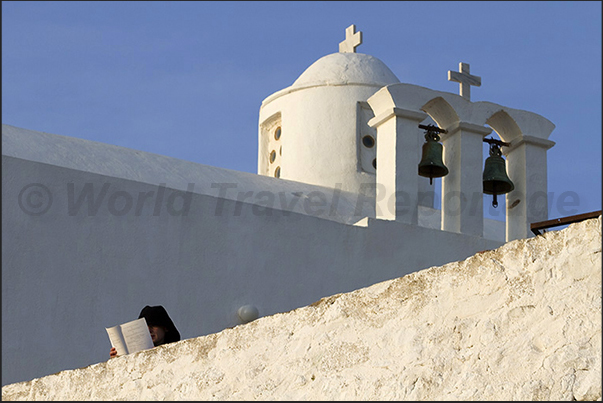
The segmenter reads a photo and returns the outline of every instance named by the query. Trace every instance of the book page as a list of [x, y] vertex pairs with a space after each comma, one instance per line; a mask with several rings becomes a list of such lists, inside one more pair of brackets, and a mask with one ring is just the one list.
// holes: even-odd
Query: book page
[[117, 325], [106, 329], [111, 342], [111, 346], [116, 348], [118, 356], [129, 354], [125, 344], [121, 330], [119, 325]]
[[121, 325], [121, 331], [127, 347], [128, 354], [134, 353], [143, 350], [153, 348], [154, 346], [145, 318], [144, 317], [133, 321], [125, 323]]

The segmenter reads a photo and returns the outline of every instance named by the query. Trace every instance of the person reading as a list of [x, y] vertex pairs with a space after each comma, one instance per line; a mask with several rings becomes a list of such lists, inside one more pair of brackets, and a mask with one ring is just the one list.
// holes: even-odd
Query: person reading
[[[165, 344], [180, 341], [180, 334], [168, 314], [164, 307], [160, 305], [156, 306], [150, 306], [146, 305], [139, 314], [139, 319], [144, 317], [146, 321], [154, 347]], [[113, 358], [117, 356], [117, 349], [113, 346], [110, 350], [110, 358]]]

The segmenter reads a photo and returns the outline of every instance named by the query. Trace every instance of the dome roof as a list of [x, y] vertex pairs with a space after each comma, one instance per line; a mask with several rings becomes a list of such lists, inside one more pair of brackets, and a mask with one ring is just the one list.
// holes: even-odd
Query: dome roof
[[305, 70], [297, 80], [293, 83], [292, 87], [302, 87], [322, 85], [363, 84], [382, 86], [400, 82], [391, 70], [381, 61], [373, 56], [357, 53], [334, 53], [324, 56], [315, 62]]

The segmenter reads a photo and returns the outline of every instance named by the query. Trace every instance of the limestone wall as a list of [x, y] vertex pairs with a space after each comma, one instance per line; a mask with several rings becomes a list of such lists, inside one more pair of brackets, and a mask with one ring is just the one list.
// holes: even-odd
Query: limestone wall
[[325, 298], [311, 305], [285, 313], [269, 316], [213, 334], [192, 339], [29, 381], [3, 386], [2, 400], [433, 400], [601, 400], [601, 221], [600, 217], [534, 238], [510, 242], [495, 250], [479, 253], [465, 260], [427, 269], [351, 292]]

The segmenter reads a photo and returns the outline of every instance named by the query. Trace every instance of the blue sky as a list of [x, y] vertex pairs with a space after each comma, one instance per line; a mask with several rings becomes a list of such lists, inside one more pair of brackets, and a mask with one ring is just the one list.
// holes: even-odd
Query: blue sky
[[[323, 56], [338, 51], [338, 43], [344, 39], [345, 28], [354, 23], [363, 34], [363, 42], [356, 51], [380, 58], [402, 82], [458, 94], [458, 83], [447, 81], [447, 70], [458, 70], [459, 61], [471, 64], [471, 73], [481, 77], [482, 85], [471, 89], [471, 101], [487, 101], [540, 114], [557, 125], [550, 138], [557, 143], [548, 153], [549, 217], [554, 218], [601, 209], [601, 59], [601, 1], [391, 2], [220, 2], [2, 1], [2, 122], [18, 127], [97, 141], [175, 157], [208, 165], [255, 173], [257, 165], [257, 129], [260, 103], [271, 94], [291, 85], [307, 67]], [[576, 194], [576, 205], [560, 206], [564, 192]]]

